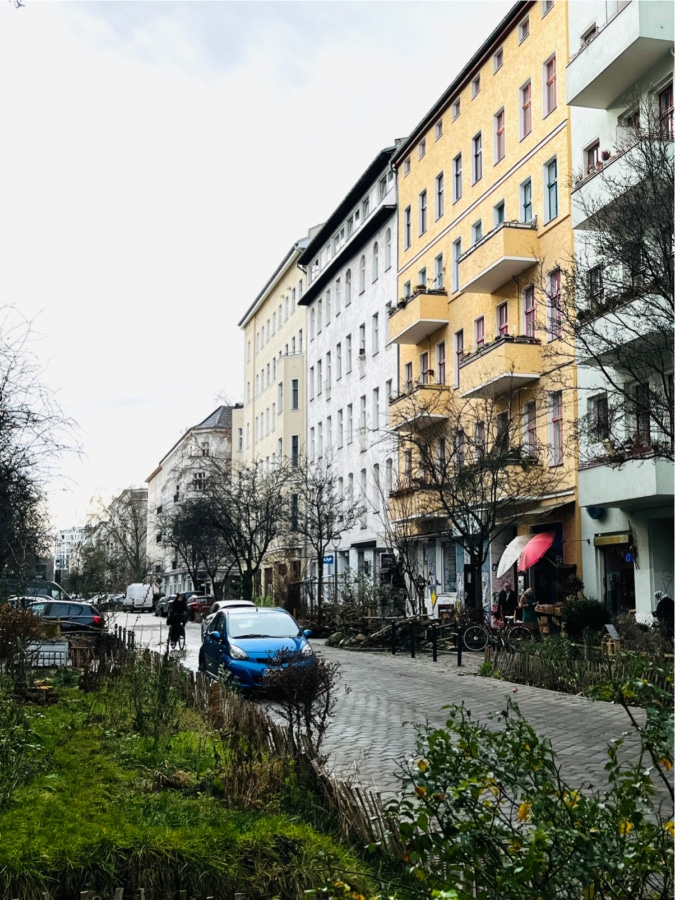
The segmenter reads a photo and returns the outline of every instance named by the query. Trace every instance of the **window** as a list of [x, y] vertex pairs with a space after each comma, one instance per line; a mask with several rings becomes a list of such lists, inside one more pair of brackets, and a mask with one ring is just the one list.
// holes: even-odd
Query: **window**
[[475, 320], [475, 344], [477, 350], [483, 347], [485, 343], [485, 322], [484, 315]]
[[552, 160], [544, 166], [546, 188], [545, 199], [545, 222], [548, 222], [557, 217], [558, 213], [558, 190], [557, 159]]
[[351, 305], [351, 297], [352, 281], [351, 270], [347, 269], [345, 276], [345, 306]]
[[405, 482], [409, 484], [412, 478], [412, 450], [404, 450], [404, 463], [403, 468]]
[[453, 160], [453, 202], [457, 202], [462, 196], [462, 156], [460, 152]]
[[425, 156], [426, 152], [426, 140], [422, 139], [418, 146], [418, 158], [421, 159]]
[[561, 283], [561, 270], [557, 268], [548, 274], [547, 279], [548, 315], [548, 328], [547, 326], [548, 340], [551, 341], [560, 337], [562, 333]]
[[353, 438], [353, 404], [348, 404], [347, 408], [346, 421], [347, 443], [351, 445]]
[[323, 455], [323, 423], [319, 421], [317, 428], [317, 454], [320, 459]]
[[434, 280], [433, 284], [435, 289], [442, 289], [444, 285], [444, 277], [443, 254], [441, 253], [434, 258]]
[[594, 38], [599, 33], [598, 28], [596, 23], [594, 23], [580, 36], [580, 44], [581, 48], [586, 47]]
[[310, 367], [309, 372], [308, 385], [309, 397], [310, 401], [314, 399], [314, 367]]
[[422, 384], [430, 384], [429, 373], [429, 354], [425, 350], [420, 356], [420, 380]]
[[459, 98], [453, 102], [452, 107], [452, 118], [453, 122], [457, 117], [458, 118], [461, 112], [461, 102]]
[[536, 413], [536, 401], [530, 401], [524, 405], [523, 420], [523, 441], [525, 453], [529, 456], [535, 456], [537, 451]]
[[336, 380], [339, 380], [342, 376], [342, 347], [341, 343], [337, 343], [336, 348]]
[[521, 215], [521, 222], [530, 222], [533, 218], [532, 193], [532, 186], [531, 179], [527, 179], [520, 187]]
[[675, 135], [674, 126], [673, 103], [673, 86], [672, 83], [659, 93], [659, 114], [660, 130], [661, 136], [667, 139], [672, 139]]
[[426, 291], [427, 285], [427, 271], [425, 266], [419, 270], [417, 278], [417, 286], [418, 290]]
[[473, 138], [472, 145], [472, 183], [476, 183], [482, 179], [482, 135], [480, 132]]
[[379, 276], [379, 249], [378, 242], [375, 242], [373, 246], [372, 276], [373, 282], [377, 281]]
[[372, 353], [375, 354], [379, 352], [379, 314], [375, 313], [372, 317]]
[[350, 216], [347, 222], [347, 237], [350, 237], [352, 235], [354, 226], [354, 220], [353, 216]]
[[392, 233], [391, 228], [387, 228], [385, 235], [385, 254], [384, 258], [385, 272], [391, 267], [392, 263]]
[[502, 337], [509, 334], [508, 323], [508, 303], [504, 302], [497, 307], [497, 328], [498, 336]]
[[299, 379], [291, 379], [291, 410], [299, 410]]
[[459, 291], [459, 259], [461, 256], [461, 239], [458, 239], [453, 242], [452, 249], [453, 247], [452, 272], [452, 291]]
[[554, 6], [554, 0], [542, 0], [542, 17], [546, 15]]
[[387, 181], [386, 176], [384, 176], [378, 180], [378, 197], [380, 202], [384, 200], [387, 192]]
[[435, 183], [435, 218], [438, 219], [444, 214], [444, 173], [442, 172], [436, 176]]
[[495, 73], [499, 71], [503, 66], [504, 56], [502, 46], [493, 54], [493, 72]]
[[329, 350], [326, 354], [326, 377], [325, 379], [327, 387], [330, 387], [332, 379], [332, 366], [331, 353]]
[[585, 174], [592, 174], [596, 169], [600, 160], [600, 145], [599, 140], [596, 140], [584, 150]]
[[486, 436], [485, 421], [477, 421], [474, 426], [474, 460], [478, 462], [483, 459], [487, 448], [486, 445]]
[[532, 127], [531, 92], [531, 81], [528, 81], [520, 90], [520, 138], [521, 140], [531, 133]]
[[633, 388], [633, 421], [635, 430], [633, 438], [636, 443], [641, 444], [649, 444], [651, 441], [651, 421], [650, 410], [651, 402], [649, 385], [644, 383], [638, 383]]
[[494, 158], [496, 163], [505, 157], [505, 113], [503, 109], [494, 116]]
[[477, 222], [472, 225], [472, 243], [474, 244], [481, 240], [483, 235], [482, 220], [478, 220]]
[[523, 19], [519, 24], [518, 29], [518, 40], [520, 44], [528, 37], [530, 32], [529, 23], [529, 16]]
[[370, 212], [370, 200], [368, 197], [363, 200], [362, 205], [362, 212], [364, 221], [368, 216]]
[[316, 326], [316, 312], [313, 307], [310, 311], [310, 325], [309, 329], [310, 333], [310, 340], [313, 340], [315, 336]]
[[407, 249], [411, 247], [412, 221], [411, 206], [407, 206], [404, 211], [403, 237], [404, 245], [404, 249]]
[[278, 383], [278, 395], [277, 406], [278, 412], [280, 415], [283, 411], [283, 382]]
[[317, 333], [321, 333], [323, 324], [322, 317], [323, 305], [323, 301], [320, 297], [317, 304]]
[[337, 447], [342, 449], [344, 440], [344, 431], [343, 410], [339, 408], [337, 415]]
[[331, 319], [331, 293], [330, 289], [327, 289], [325, 297], [325, 320], [327, 325]]
[[372, 421], [374, 430], [379, 428], [380, 415], [379, 394], [379, 388], [374, 388], [372, 392]]
[[244, 449], [243, 444], [243, 428], [237, 428], [237, 449], [240, 453]]
[[609, 414], [608, 399], [606, 394], [603, 394], [591, 399], [591, 432], [592, 440], [599, 442], [609, 439]]
[[341, 304], [341, 280], [342, 279], [338, 278], [335, 283], [335, 314], [336, 316], [340, 314]]
[[345, 361], [346, 365], [346, 372], [349, 373], [352, 371], [352, 339], [351, 335], [346, 335], [346, 344], [345, 348], [346, 352], [346, 357]]
[[413, 366], [412, 362], [406, 362], [404, 368], [404, 380], [405, 390], [408, 392], [412, 390], [413, 386]]
[[409, 280], [404, 283], [403, 287], [404, 295], [405, 298], [408, 299], [411, 297], [411, 283]]
[[463, 329], [455, 333], [455, 350], [454, 373], [454, 387], [459, 388], [459, 379], [460, 365], [463, 359], [464, 353], [464, 340]]
[[493, 222], [495, 227], [501, 224], [505, 221], [505, 203], [502, 199], [493, 209]]
[[480, 73], [472, 79], [471, 84], [471, 93], [472, 99], [476, 97], [480, 91], [481, 87], [480, 80]]
[[360, 259], [359, 266], [359, 292], [362, 293], [365, 291], [366, 285], [366, 264], [365, 255], [362, 255]]
[[443, 123], [442, 119], [438, 119], [434, 126], [434, 139], [437, 140], [442, 136], [443, 132]]
[[459, 429], [455, 435], [455, 462], [457, 467], [460, 468], [464, 466], [466, 461], [466, 436], [463, 430]]
[[359, 326], [359, 356], [365, 356], [366, 348], [366, 327], [364, 323]]
[[321, 396], [323, 389], [323, 365], [322, 360], [318, 360], [316, 367], [316, 394]]
[[312, 461], [315, 457], [315, 429], [313, 426], [310, 430], [309, 457]]
[[563, 421], [562, 412], [563, 408], [562, 399], [562, 391], [558, 391], [549, 394], [550, 438], [551, 451], [550, 452], [550, 466], [557, 466], [562, 465], [563, 459]]
[[423, 190], [419, 195], [419, 236], [425, 233], [427, 229], [427, 191]]
[[404, 176], [406, 176], [410, 173], [411, 167], [411, 160], [409, 155], [404, 161], [403, 164], [403, 172]]
[[360, 398], [360, 410], [359, 427], [361, 432], [364, 433], [367, 427], [367, 407], [366, 396], [362, 395]]
[[632, 287], [636, 289], [641, 288], [644, 284], [646, 268], [645, 263], [644, 249], [640, 243], [627, 243], [625, 247], [624, 252], [626, 259], [627, 277]]
[[494, 449], [501, 454], [508, 452], [509, 446], [509, 412], [500, 412], [495, 416], [496, 429]]
[[603, 273], [603, 269], [602, 265], [597, 265], [589, 270], [588, 275], [588, 284], [589, 304], [591, 308], [595, 307], [602, 302], [604, 296]]
[[524, 313], [524, 324], [526, 337], [535, 338], [536, 320], [536, 313], [534, 285], [527, 285], [523, 291]]
[[374, 511], [379, 511], [380, 503], [379, 504], [381, 488], [380, 479], [380, 468], [379, 464], [374, 464], [373, 469], [373, 488], [372, 503]]
[[556, 57], [554, 54], [544, 65], [544, 116], [550, 114], [557, 106], [556, 64]]
[[445, 342], [440, 342], [436, 348], [436, 383], [440, 385], [445, 385], [446, 372], [445, 349]]

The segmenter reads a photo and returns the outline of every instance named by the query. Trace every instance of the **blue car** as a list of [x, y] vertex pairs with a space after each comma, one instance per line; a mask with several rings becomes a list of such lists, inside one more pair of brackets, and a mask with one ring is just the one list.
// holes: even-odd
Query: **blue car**
[[312, 633], [308, 630], [303, 631], [293, 617], [281, 608], [244, 608], [221, 609], [209, 624], [199, 654], [199, 669], [215, 676], [226, 670], [233, 685], [245, 688], [255, 688], [260, 686], [266, 669], [275, 663], [275, 655], [282, 651], [296, 653], [299, 662], [311, 660], [315, 655], [307, 639]]

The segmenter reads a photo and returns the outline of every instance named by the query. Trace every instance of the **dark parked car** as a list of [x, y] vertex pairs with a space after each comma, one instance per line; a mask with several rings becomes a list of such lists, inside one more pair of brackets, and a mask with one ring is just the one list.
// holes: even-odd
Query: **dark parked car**
[[105, 620], [97, 608], [91, 604], [84, 602], [48, 600], [39, 600], [28, 605], [28, 609], [45, 622], [53, 622], [60, 621], [61, 631], [65, 633], [74, 632], [85, 632], [100, 633], [105, 629]]
[[217, 612], [204, 637], [199, 656], [199, 669], [215, 676], [224, 668], [229, 674], [233, 685], [245, 688], [255, 688], [260, 686], [266, 669], [275, 663], [275, 654], [284, 651], [294, 654], [299, 664], [314, 659], [314, 652], [307, 639], [312, 633], [308, 630], [303, 631], [293, 617], [281, 608], [256, 608], [225, 608]]
[[168, 613], [168, 607], [171, 602], [175, 599], [176, 595], [172, 594], [160, 598], [156, 603], [154, 612], [155, 616], [166, 617]]

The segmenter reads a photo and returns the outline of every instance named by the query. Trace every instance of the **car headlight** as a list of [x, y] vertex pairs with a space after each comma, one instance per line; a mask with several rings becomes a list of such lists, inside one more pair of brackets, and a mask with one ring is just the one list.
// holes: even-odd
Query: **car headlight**
[[314, 652], [310, 644], [306, 643], [300, 652], [300, 655], [304, 657], [310, 657], [314, 656]]
[[246, 652], [242, 649], [235, 645], [230, 644], [229, 649], [229, 655], [232, 659], [239, 660], [247, 660], [248, 656]]

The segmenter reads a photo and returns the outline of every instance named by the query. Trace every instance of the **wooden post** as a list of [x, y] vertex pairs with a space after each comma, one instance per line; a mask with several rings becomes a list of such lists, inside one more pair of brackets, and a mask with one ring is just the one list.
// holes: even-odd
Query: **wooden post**
[[124, 894], [124, 888], [116, 888], [115, 891], [114, 900], [123, 900]]

